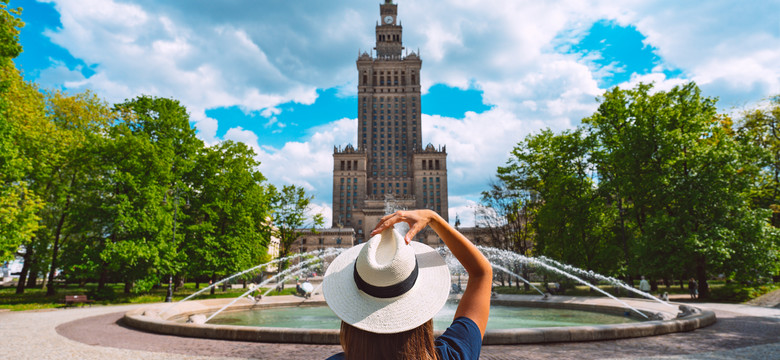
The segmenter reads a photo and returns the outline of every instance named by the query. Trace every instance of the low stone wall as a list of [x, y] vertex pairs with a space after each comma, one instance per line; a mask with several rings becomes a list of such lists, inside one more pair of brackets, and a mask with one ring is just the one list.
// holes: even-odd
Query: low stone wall
[[[207, 314], [215, 312], [234, 299], [215, 299], [192, 301], [180, 304], [160, 315], [170, 304], [156, 305], [135, 310], [126, 313], [122, 320], [124, 324], [138, 329], [156, 333], [190, 337], [245, 341], [277, 343], [339, 344], [339, 330], [280, 328], [273, 328], [242, 326], [183, 323], [184, 319], [192, 315]], [[254, 309], [275, 308], [295, 306], [322, 306], [326, 305], [324, 301], [308, 301], [302, 302], [300, 298], [289, 296], [265, 298], [274, 301], [266, 301], [255, 304], [253, 300], [242, 299], [225, 311], [237, 311]]]
[[[339, 344], [339, 330], [279, 328], [183, 323], [184, 319], [192, 315], [211, 313], [229, 303], [233, 299], [213, 299], [186, 302], [173, 307], [169, 304], [152, 305], [126, 313], [122, 321], [128, 326], [155, 333], [191, 337], [275, 343]], [[712, 311], [702, 311], [675, 319], [676, 314], [669, 311], [670, 307], [639, 300], [624, 300], [642, 311], [669, 319], [625, 324], [568, 327], [526, 328], [498, 330], [487, 330], [482, 344], [493, 345], [542, 343], [605, 340], [660, 335], [676, 332], [690, 331], [713, 324], [717, 319]], [[492, 304], [499, 305], [575, 309], [622, 315], [626, 313], [626, 308], [608, 303], [610, 299], [555, 297], [545, 300], [529, 296], [512, 296], [504, 295], [493, 300]], [[242, 299], [230, 307], [229, 311], [297, 306], [322, 306], [326, 303], [320, 299], [303, 301], [297, 297], [289, 296], [267, 297], [257, 304], [252, 300]]]

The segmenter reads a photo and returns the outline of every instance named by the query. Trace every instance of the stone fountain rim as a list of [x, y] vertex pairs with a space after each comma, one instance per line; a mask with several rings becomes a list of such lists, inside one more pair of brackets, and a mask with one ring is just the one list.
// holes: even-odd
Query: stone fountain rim
[[[157, 315], [171, 304], [156, 304], [129, 311], [122, 317], [122, 322], [131, 327], [149, 332], [170, 335], [227, 340], [278, 343], [339, 344], [339, 329], [308, 329], [184, 323], [175, 321], [193, 315], [214, 312], [234, 299], [208, 299], [189, 301], [178, 305], [161, 316]], [[698, 313], [679, 318], [666, 307], [659, 309], [658, 303], [646, 300], [622, 299], [643, 312], [654, 314], [659, 313], [669, 320], [656, 320], [633, 323], [565, 327], [528, 328], [487, 330], [483, 340], [483, 345], [498, 345], [609, 340], [660, 335], [694, 330], [714, 324], [716, 320], [715, 312], [699, 309]], [[625, 307], [602, 303], [603, 298], [576, 297], [553, 297], [543, 301], [539, 296], [517, 295], [501, 295], [491, 300], [491, 304], [498, 305], [558, 308], [592, 311], [623, 315], [626, 311]], [[248, 299], [241, 299], [225, 311], [301, 306], [315, 306], [326, 305], [322, 299], [302, 301], [300, 297], [288, 296], [268, 297], [257, 303]], [[669, 303], [676, 306], [685, 304]]]

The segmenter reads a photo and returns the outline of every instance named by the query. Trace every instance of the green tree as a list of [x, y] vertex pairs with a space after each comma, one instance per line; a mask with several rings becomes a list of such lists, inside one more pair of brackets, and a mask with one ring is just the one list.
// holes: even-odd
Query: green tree
[[[755, 271], [748, 268], [735, 268], [733, 260], [743, 257], [734, 251], [747, 243], [760, 243], [762, 250], [748, 251], [752, 259], [767, 259], [759, 253], [776, 241], [759, 214], [749, 207], [748, 194], [760, 161], [757, 150], [735, 140], [730, 119], [717, 114], [716, 99], [703, 97], [695, 84], [691, 83], [667, 91], [652, 92], [652, 86], [643, 84], [629, 90], [614, 89], [606, 93], [597, 112], [582, 123], [594, 139], [593, 163], [599, 172], [599, 187], [617, 210], [618, 222], [615, 228], [623, 248], [623, 257], [629, 272], [638, 272], [658, 277], [695, 274], [702, 286], [701, 296], [707, 297], [706, 280], [709, 274], [719, 272], [742, 274]], [[753, 262], [751, 268], [760, 264]]]
[[[299, 229], [306, 228], [311, 228], [316, 233], [315, 227], [322, 226], [324, 220], [321, 214], [310, 214], [310, 208], [313, 197], [306, 194], [305, 190], [301, 187], [293, 185], [284, 185], [280, 191], [276, 190], [273, 191], [273, 227], [272, 234], [279, 239], [280, 243], [279, 257], [282, 258], [290, 255], [293, 243], [300, 237]], [[282, 268], [287, 267], [287, 262], [282, 262]]]
[[13, 259], [22, 244], [28, 243], [39, 226], [37, 212], [43, 204], [40, 198], [30, 190], [26, 175], [33, 167], [31, 145], [39, 133], [30, 131], [40, 129], [39, 125], [44, 121], [44, 100], [33, 84], [26, 83], [12, 61], [22, 50], [18, 40], [19, 30], [24, 24], [18, 17], [21, 13], [21, 9], [8, 9], [8, 0], [0, 0], [0, 261]]
[[188, 176], [188, 181], [194, 185], [190, 194], [192, 205], [191, 210], [186, 210], [189, 220], [185, 223], [187, 240], [180, 245], [180, 253], [186, 255], [180, 260], [187, 263], [186, 268], [189, 275], [197, 277], [205, 275], [214, 280], [219, 276], [228, 275], [267, 261], [269, 256], [267, 252], [270, 236], [271, 192], [262, 174], [255, 170], [259, 164], [255, 159], [255, 152], [243, 143], [226, 141], [217, 145], [202, 149], [198, 158], [197, 165]]
[[[476, 224], [481, 227], [486, 228], [491, 237], [491, 243], [495, 246], [528, 256], [532, 253], [534, 238], [533, 219], [535, 215], [536, 208], [540, 205], [535, 192], [527, 190], [511, 190], [506, 182], [499, 179], [489, 184], [489, 190], [482, 192], [481, 203], [478, 208]], [[522, 271], [523, 276], [526, 280], [529, 276], [527, 267], [520, 268], [520, 264], [505, 264], [517, 272]], [[524, 287], [528, 291], [531, 287], [526, 283]], [[520, 281], [516, 281], [518, 288]]]
[[178, 189], [190, 187], [181, 180], [194, 167], [196, 151], [204, 145], [195, 136], [195, 130], [191, 128], [186, 110], [177, 100], [141, 96], [114, 106], [121, 119], [108, 130], [105, 140], [95, 150], [93, 158], [99, 167], [92, 173], [86, 192], [92, 197], [79, 212], [90, 215], [83, 231], [91, 237], [82, 247], [85, 253], [94, 256], [88, 259], [69, 258], [79, 263], [71, 263], [71, 268], [98, 272], [89, 276], [98, 276], [98, 289], [102, 290], [111, 275], [118, 276], [125, 284], [125, 292], [130, 292], [137, 281], [140, 286], [136, 291], [145, 291], [165, 275], [173, 272], [182, 265], [177, 262], [177, 251], [172, 243], [174, 223], [173, 211], [183, 215], [176, 220], [181, 222], [184, 216], [181, 207], [185, 204], [164, 200]]
[[42, 269], [48, 269], [48, 281], [47, 295], [54, 295], [55, 289], [52, 279], [59, 265], [58, 259], [62, 243], [68, 239], [78, 238], [85, 229], [79, 225], [83, 218], [74, 216], [74, 210], [79, 206], [73, 203], [84, 201], [89, 198], [89, 194], [85, 194], [81, 183], [90, 177], [95, 167], [95, 163], [90, 157], [92, 152], [88, 149], [101, 141], [116, 115], [106, 103], [90, 92], [70, 96], [60, 92], [54, 92], [47, 98], [48, 120], [55, 125], [57, 133], [54, 156], [49, 158], [47, 166], [41, 166], [31, 173], [35, 179], [36, 192], [46, 200], [46, 206], [40, 214], [41, 222], [44, 226], [37, 232], [36, 239], [42, 243], [38, 248], [50, 250], [45, 258], [48, 262]]
[[761, 164], [761, 170], [753, 180], [753, 190], [751, 196], [755, 205], [760, 208], [773, 209], [772, 223], [773, 227], [780, 227], [780, 96], [776, 96], [770, 99], [769, 105], [745, 111], [738, 124], [737, 131], [737, 138], [749, 145], [753, 145], [763, 150], [766, 157], [765, 161]]
[[772, 153], [776, 116], [772, 111], [748, 113], [737, 137], [727, 116], [717, 114], [716, 100], [702, 96], [697, 86], [691, 83], [666, 91], [653, 91], [652, 85], [641, 84], [633, 89], [613, 89], [605, 93], [597, 111], [576, 130], [555, 134], [548, 130], [528, 137], [515, 148], [506, 167], [499, 168], [499, 175], [512, 189], [537, 192], [540, 200], [534, 220], [537, 252], [581, 267], [624, 276], [643, 274], [656, 278], [696, 276], [701, 284], [701, 297], [708, 297], [706, 281], [711, 274], [723, 273], [742, 281], [775, 273], [778, 265], [778, 231], [766, 220], [774, 202], [776, 169], [765, 154]]
[[549, 129], [528, 137], [514, 148], [507, 166], [498, 168], [499, 178], [508, 184], [511, 190], [538, 193], [540, 202], [534, 215], [535, 253], [546, 255], [589, 270], [606, 271], [615, 262], [611, 259], [614, 254], [613, 236], [608, 230], [614, 216], [597, 192], [595, 172], [589, 160], [592, 144], [580, 129], [556, 135]]

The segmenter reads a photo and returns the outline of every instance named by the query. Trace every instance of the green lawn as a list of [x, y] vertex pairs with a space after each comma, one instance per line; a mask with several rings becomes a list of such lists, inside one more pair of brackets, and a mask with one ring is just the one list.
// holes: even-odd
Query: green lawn
[[[780, 289], [780, 284], [771, 284], [752, 287], [733, 283], [727, 284], [722, 281], [710, 281], [711, 298], [705, 300], [712, 302], [741, 303], [775, 290]], [[584, 285], [573, 286], [569, 285], [562, 293], [562, 295], [573, 296], [604, 296], [604, 295]], [[539, 293], [532, 288], [526, 291], [522, 285], [518, 288], [514, 286], [496, 286], [494, 290], [500, 294], [521, 294], [532, 295]], [[668, 287], [664, 286], [659, 286], [657, 291], [652, 294], [657, 296], [665, 291], [670, 294], [688, 294], [687, 283], [683, 289], [678, 285]], [[624, 290], [619, 290], [612, 286], [599, 284], [598, 288], [618, 297], [637, 297], [639, 296]], [[544, 287], [539, 283], [532, 283], [541, 290], [545, 291]], [[634, 286], [638, 289], [638, 280]]]
[[[108, 284], [108, 290], [98, 295], [96, 291], [97, 284], [87, 284], [84, 288], [73, 284], [66, 287], [62, 286], [57, 288], [57, 295], [50, 297], [46, 296], [46, 290], [38, 288], [27, 288], [24, 294], [16, 295], [15, 288], [0, 288], [0, 309], [8, 309], [15, 311], [65, 307], [63, 302], [65, 295], [88, 295], [90, 299], [96, 299], [95, 304], [120, 304], [151, 303], [164, 301], [168, 289], [164, 286], [153, 290], [145, 294], [123, 294], [124, 284]], [[711, 281], [710, 286], [713, 296], [705, 301], [737, 303], [743, 302], [780, 288], [780, 284], [774, 284], [751, 287], [732, 283], [728, 285], [721, 281]], [[218, 288], [213, 296], [207, 291], [197, 297], [198, 299], [221, 298], [230, 298], [239, 296], [249, 289], [244, 289], [239, 285], [232, 285], [237, 288], [224, 291]], [[584, 285], [566, 287], [562, 294], [572, 296], [605, 296], [595, 291], [592, 291]], [[534, 295], [539, 293], [532, 289], [527, 291], [521, 286], [517, 288], [513, 286], [496, 286], [495, 291], [502, 294], [525, 294]], [[194, 283], [186, 283], [174, 293], [174, 301], [182, 299], [197, 291]], [[666, 292], [670, 294], [688, 294], [687, 284], [683, 290], [679, 285], [668, 287], [659, 285], [659, 293]], [[629, 296], [627, 291], [619, 291], [610, 285], [597, 285], [600, 289], [619, 297]], [[295, 287], [288, 284], [282, 292], [272, 291], [269, 296], [295, 294]], [[533, 283], [543, 291], [543, 286], [539, 283]], [[264, 293], [267, 289], [262, 287], [259, 293]]]
[[[108, 290], [100, 294], [96, 292], [97, 284], [88, 284], [84, 287], [78, 287], [75, 283], [66, 287], [58, 286], [56, 296], [46, 296], [46, 289], [36, 288], [26, 288], [24, 294], [19, 295], [15, 294], [15, 288], [0, 288], [0, 309], [8, 309], [15, 311], [65, 307], [63, 301], [66, 295], [88, 295], [90, 299], [95, 299], [95, 304], [120, 304], [151, 303], [164, 301], [167, 291], [167, 287], [156, 288], [145, 294], [124, 294], [124, 284], [108, 284]], [[208, 290], [197, 297], [198, 299], [221, 298], [229, 298], [236, 297], [249, 290], [249, 284], [246, 290], [239, 285], [232, 285], [237, 288], [223, 291], [219, 287], [212, 296]], [[195, 283], [186, 283], [173, 294], [174, 301], [180, 300], [196, 292]], [[287, 285], [283, 292], [272, 291], [268, 296], [295, 294], [295, 286]], [[260, 293], [264, 293], [268, 288], [260, 288]], [[259, 293], [255, 292], [249, 295], [256, 295]], [[205, 287], [202, 283], [200, 289]]]

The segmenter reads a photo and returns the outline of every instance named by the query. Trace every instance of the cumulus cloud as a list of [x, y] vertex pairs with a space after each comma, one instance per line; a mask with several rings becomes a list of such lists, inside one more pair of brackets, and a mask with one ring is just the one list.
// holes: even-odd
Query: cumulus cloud
[[769, 94], [780, 93], [780, 28], [776, 17], [780, 12], [780, 3], [776, 1], [752, 2], [737, 2], [722, 0], [715, 0], [702, 3], [659, 1], [633, 4], [631, 12], [619, 17], [620, 22], [632, 24], [647, 37], [646, 42], [656, 48], [665, 62], [683, 70], [691, 80], [695, 81], [711, 96], [719, 96], [726, 107], [746, 101], [756, 101]]
[[[435, 84], [480, 89], [491, 110], [478, 114], [469, 111], [461, 120], [430, 114], [423, 116], [423, 141], [447, 146], [450, 188], [451, 219], [473, 201], [515, 144], [526, 135], [546, 127], [558, 130], [573, 127], [596, 109], [595, 98], [603, 92], [598, 81], [618, 71], [632, 71], [617, 63], [598, 68], [593, 66], [597, 53], [570, 54], [565, 49], [583, 38], [588, 29], [599, 20], [612, 20], [623, 26], [633, 26], [646, 37], [645, 44], [655, 49], [662, 63], [649, 73], [633, 74], [621, 87], [630, 87], [639, 82], [655, 82], [657, 89], [664, 89], [694, 79], [709, 96], [719, 96], [726, 107], [780, 93], [780, 29], [775, 18], [780, 11], [780, 2], [741, 3], [725, 0], [712, 0], [707, 2], [574, 0], [541, 1], [525, 0], [399, 0], [399, 18], [404, 26], [404, 42], [410, 52], [419, 48], [424, 61], [422, 72], [423, 91]], [[90, 88], [111, 102], [146, 94], [177, 98], [187, 106], [203, 140], [210, 144], [217, 142], [218, 120], [204, 115], [207, 109], [236, 106], [246, 113], [263, 116], [270, 134], [287, 125], [277, 121], [285, 103], [313, 104], [317, 97], [317, 89], [337, 88], [340, 96], [355, 96], [355, 61], [359, 50], [370, 51], [374, 42], [373, 31], [381, 1], [349, 0], [330, 2], [311, 0], [267, 2], [195, 0], [37, 0], [54, 4], [63, 26], [47, 31], [46, 36], [89, 66], [95, 74], [85, 78], [79, 70], [54, 61], [49, 69], [40, 72], [39, 81], [44, 86], [76, 90]], [[262, 163], [261, 170], [273, 183], [298, 183], [314, 193], [320, 209], [329, 211], [333, 145], [355, 144], [356, 126], [355, 119], [326, 119], [332, 122], [309, 130], [305, 137], [292, 140], [278, 149], [258, 143], [257, 135], [241, 127], [228, 130], [223, 137], [252, 145]], [[663, 69], [679, 69], [683, 76], [668, 78]]]

